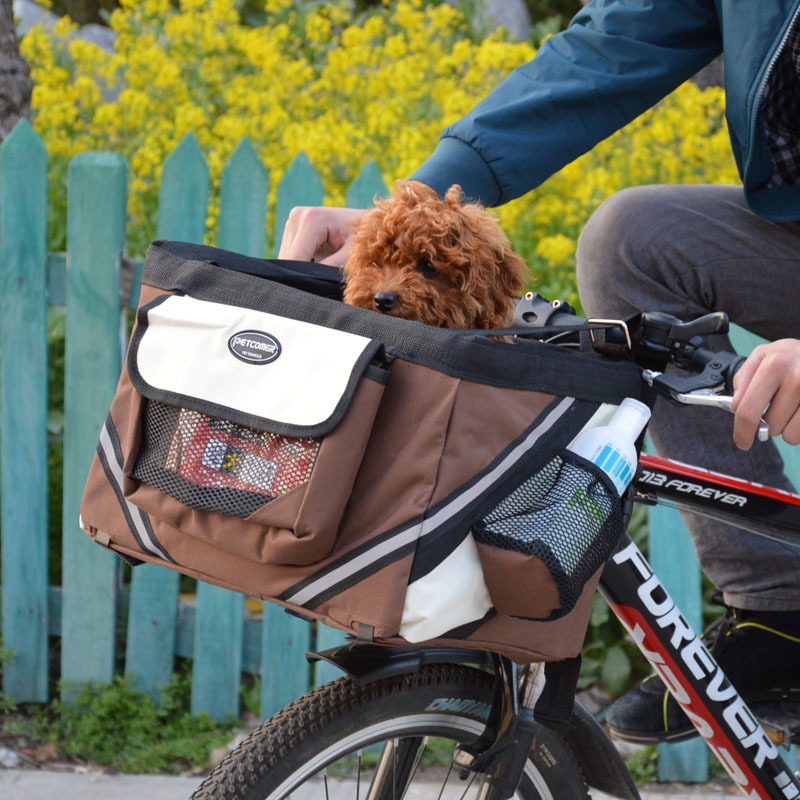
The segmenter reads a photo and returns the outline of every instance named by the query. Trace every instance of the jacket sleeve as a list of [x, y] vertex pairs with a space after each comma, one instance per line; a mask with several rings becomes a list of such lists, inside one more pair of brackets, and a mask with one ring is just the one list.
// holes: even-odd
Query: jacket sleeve
[[653, 105], [722, 51], [720, 28], [713, 0], [595, 0], [578, 13], [566, 30], [546, 40], [533, 60], [513, 71], [503, 83], [460, 120], [446, 128], [435, 151], [410, 177], [428, 184], [441, 193], [458, 182], [467, 196], [490, 206], [499, 205], [527, 192]]

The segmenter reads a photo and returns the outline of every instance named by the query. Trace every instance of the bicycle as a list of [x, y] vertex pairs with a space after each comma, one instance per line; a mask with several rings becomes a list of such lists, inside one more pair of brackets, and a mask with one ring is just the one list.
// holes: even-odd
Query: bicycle
[[[524, 798], [583, 800], [593, 788], [624, 800], [638, 800], [639, 793], [618, 752], [591, 714], [571, 695], [566, 706], [558, 682], [573, 689], [577, 664], [520, 666], [496, 654], [459, 649], [418, 646], [391, 647], [352, 642], [335, 649], [307, 656], [339, 666], [348, 675], [321, 687], [292, 703], [260, 726], [213, 771], [192, 796], [194, 800], [258, 800], [288, 797], [337, 796], [344, 789], [371, 799], [422, 796], [413, 785], [431, 742], [439, 753], [444, 739], [453, 755], [437, 789], [426, 783], [421, 790], [431, 797]], [[800, 796], [800, 777], [786, 767], [776, 746], [800, 741], [800, 716], [794, 698], [781, 698], [753, 712], [746, 706], [660, 582], [634, 542], [625, 533], [602, 573], [600, 592], [738, 786], [748, 797], [794, 800]], [[627, 320], [583, 320], [566, 304], [529, 293], [517, 308], [518, 336], [597, 351], [609, 357], [635, 359], [652, 390], [677, 402], [730, 408], [732, 379], [742, 357], [707, 350], [702, 336], [727, 331], [725, 314], [711, 314], [689, 323], [652, 311]], [[659, 502], [699, 512], [800, 546], [800, 496], [643, 453], [629, 498], [646, 504]], [[689, 375], [666, 375], [662, 370], [668, 362], [684, 368]], [[769, 434], [762, 420], [760, 439]]]

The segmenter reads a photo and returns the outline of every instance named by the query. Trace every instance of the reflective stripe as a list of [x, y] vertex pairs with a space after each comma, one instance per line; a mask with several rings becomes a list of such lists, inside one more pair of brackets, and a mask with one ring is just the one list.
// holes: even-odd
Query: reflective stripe
[[115, 491], [132, 533], [142, 548], [152, 554], [170, 561], [174, 561], [156, 539], [154, 532], [146, 514], [124, 497], [123, 489], [122, 455], [112, 421], [109, 416], [101, 431], [98, 450], [105, 473]]
[[534, 429], [493, 468], [436, 512], [431, 517], [416, 521], [393, 536], [364, 551], [341, 566], [326, 573], [316, 580], [306, 584], [293, 594], [283, 593], [280, 599], [297, 605], [307, 605], [320, 594], [330, 592], [339, 583], [351, 581], [362, 571], [367, 575], [374, 572], [380, 561], [422, 538], [434, 533], [494, 485], [530, 451], [544, 434], [548, 432], [575, 402], [574, 398], [568, 397], [561, 400]]

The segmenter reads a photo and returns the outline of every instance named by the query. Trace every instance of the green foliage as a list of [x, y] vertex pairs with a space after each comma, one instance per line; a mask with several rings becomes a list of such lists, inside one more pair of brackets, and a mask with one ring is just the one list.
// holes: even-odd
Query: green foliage
[[[0, 691], [0, 714], [4, 714], [15, 710], [17, 706], [16, 701], [8, 695]], [[2, 646], [2, 639], [0, 639], [0, 679], [2, 676], [2, 668], [4, 663], [9, 662], [16, 656], [15, 652]]]
[[632, 754], [626, 758], [626, 765], [634, 780], [637, 786], [643, 786], [647, 784], [656, 782], [658, 778], [658, 755], [656, 746], [646, 746], [637, 750]]
[[50, 708], [50, 727], [47, 738], [58, 743], [59, 750], [65, 755], [87, 760], [126, 772], [174, 774], [193, 766], [206, 766], [211, 749], [223, 745], [230, 739], [235, 723], [218, 724], [205, 714], [192, 717], [189, 711], [190, 676], [177, 674], [162, 693], [160, 706], [156, 706], [147, 694], [132, 688], [128, 677], [115, 677], [111, 684], [87, 684], [79, 688], [70, 702], [54, 701]]
[[260, 715], [261, 696], [262, 690], [262, 680], [260, 675], [253, 673], [245, 676], [245, 680], [240, 688], [239, 692], [242, 699], [242, 703], [246, 709], [256, 716]]

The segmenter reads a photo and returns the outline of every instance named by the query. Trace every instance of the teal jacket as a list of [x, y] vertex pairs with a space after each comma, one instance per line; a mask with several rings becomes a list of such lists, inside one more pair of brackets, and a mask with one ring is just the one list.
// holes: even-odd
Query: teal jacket
[[800, 185], [765, 188], [773, 169], [761, 118], [761, 101], [768, 76], [796, 17], [800, 14], [800, 0], [594, 0], [577, 14], [566, 30], [546, 40], [532, 61], [520, 67], [461, 120], [445, 129], [433, 155], [411, 176], [441, 191], [458, 182], [467, 195], [489, 206], [500, 205], [533, 189], [562, 167], [645, 111], [721, 53], [725, 55], [726, 110], [731, 142], [749, 206], [763, 217], [777, 221], [800, 220]]

